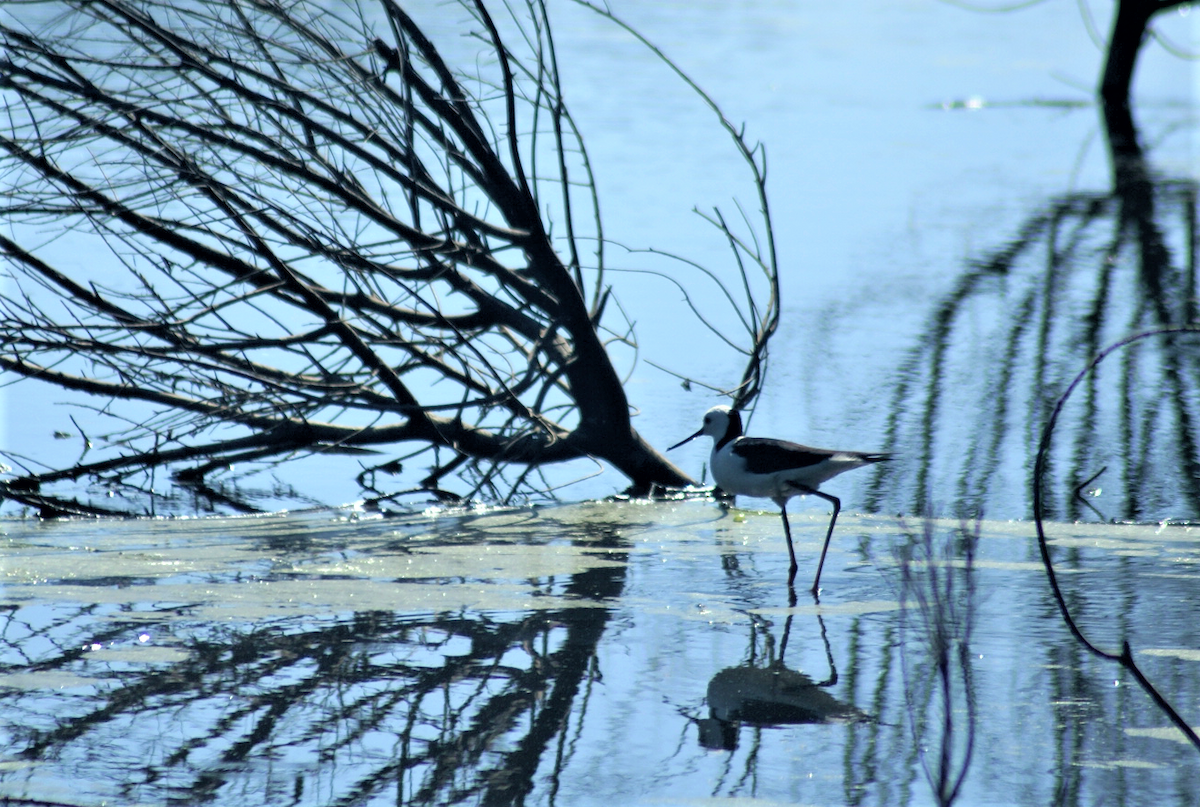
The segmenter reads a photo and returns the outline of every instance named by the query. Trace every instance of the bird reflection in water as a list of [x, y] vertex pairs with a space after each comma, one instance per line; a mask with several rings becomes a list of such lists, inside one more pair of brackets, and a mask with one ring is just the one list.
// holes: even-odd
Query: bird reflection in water
[[710, 749], [733, 750], [737, 748], [739, 730], [743, 724], [761, 727], [776, 727], [790, 725], [869, 721], [869, 716], [852, 705], [840, 701], [827, 691], [837, 683], [838, 677], [822, 616], [817, 616], [829, 666], [829, 676], [819, 683], [805, 673], [786, 667], [784, 657], [794, 615], [787, 616], [777, 658], [774, 653], [774, 639], [764, 629], [767, 657], [766, 666], [755, 666], [754, 660], [756, 637], [759, 629], [767, 626], [757, 617], [752, 622], [750, 663], [720, 670], [709, 682], [706, 699], [710, 716], [697, 721], [701, 745]]

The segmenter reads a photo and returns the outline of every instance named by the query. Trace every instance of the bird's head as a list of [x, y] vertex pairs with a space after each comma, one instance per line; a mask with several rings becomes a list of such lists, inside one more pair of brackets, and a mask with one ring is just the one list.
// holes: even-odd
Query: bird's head
[[724, 404], [713, 407], [705, 413], [701, 428], [696, 432], [668, 449], [672, 450], [700, 436], [709, 436], [718, 441], [726, 437], [730, 430], [731, 425], [735, 427], [736, 435], [741, 435], [741, 419], [739, 413]]

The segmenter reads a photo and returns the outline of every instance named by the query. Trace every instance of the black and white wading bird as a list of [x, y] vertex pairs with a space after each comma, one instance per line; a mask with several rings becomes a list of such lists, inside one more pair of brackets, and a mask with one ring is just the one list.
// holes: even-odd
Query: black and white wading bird
[[740, 413], [722, 405], [711, 408], [704, 416], [702, 428], [667, 450], [674, 449], [700, 436], [711, 436], [714, 441], [710, 462], [712, 475], [718, 487], [729, 494], [772, 499], [780, 507], [790, 557], [789, 586], [793, 583], [798, 568], [792, 542], [786, 510], [787, 500], [796, 495], [815, 495], [831, 503], [833, 508], [812, 589], [814, 597], [818, 592], [820, 576], [840, 508], [840, 499], [818, 489], [820, 484], [844, 472], [889, 459], [889, 454], [821, 449], [776, 439], [744, 437]]

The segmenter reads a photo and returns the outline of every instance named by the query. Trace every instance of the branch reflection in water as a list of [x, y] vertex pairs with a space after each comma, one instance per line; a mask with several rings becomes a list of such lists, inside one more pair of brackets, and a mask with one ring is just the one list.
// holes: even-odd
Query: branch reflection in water
[[[143, 522], [5, 522], [0, 675], [0, 797], [47, 803], [260, 803], [308, 805], [636, 803], [639, 798], [670, 798], [686, 804], [750, 797], [789, 803], [926, 804], [961, 787], [957, 803], [980, 803], [1019, 784], [1029, 803], [1090, 802], [1116, 788], [1156, 793], [1173, 783], [1200, 782], [1194, 749], [1176, 741], [1152, 703], [1073, 642], [1048, 597], [1041, 565], [1021, 558], [1031, 543], [1027, 525], [983, 521], [980, 540], [954, 520], [912, 529], [893, 519], [848, 516], [828, 569], [833, 592], [818, 603], [789, 603], [777, 580], [786, 563], [772, 512], [735, 519], [708, 501], [602, 503], [516, 510], [442, 511], [409, 518], [349, 520], [318, 516]], [[1047, 529], [1071, 583], [1072, 609], [1099, 641], [1134, 636], [1140, 663], [1194, 722], [1196, 621], [1167, 603], [1185, 602], [1191, 582], [1178, 558], [1200, 558], [1200, 540], [1153, 527], [1051, 524]], [[823, 538], [824, 514], [796, 518], [796, 537], [815, 546]], [[1182, 785], [1171, 804], [1194, 804], [1196, 792]], [[912, 545], [897, 561], [891, 548]]]
[[[1029, 518], [1033, 514], [1026, 479], [1040, 431], [1055, 401], [1077, 371], [1105, 346], [1139, 330], [1175, 327], [1197, 321], [1196, 262], [1198, 187], [1193, 179], [1158, 176], [1142, 153], [1129, 109], [1114, 109], [1106, 118], [1114, 180], [1111, 193], [1071, 192], [1036, 209], [1006, 247], [969, 263], [951, 291], [932, 307], [926, 329], [900, 369], [887, 422], [887, 446], [898, 458], [874, 476], [867, 507], [877, 511], [922, 513], [926, 503], [936, 499], [962, 517]], [[1115, 367], [1090, 378], [1067, 422], [1060, 424], [1062, 446], [1050, 460], [1047, 481], [1059, 498], [1045, 502], [1046, 518], [1082, 519], [1093, 504], [1109, 519], [1150, 521], [1200, 513], [1200, 356], [1195, 339], [1184, 336], [1136, 345]], [[1107, 466], [1102, 482], [1117, 488], [1113, 493], [1092, 485], [1090, 479]], [[1085, 486], [1089, 501], [1072, 495]]]
[[[509, 612], [458, 608], [438, 612], [367, 610], [338, 614], [346, 605], [319, 599], [272, 619], [255, 618], [256, 608], [269, 612], [273, 603], [250, 604], [239, 592], [248, 586], [284, 592], [311, 590], [310, 598], [355, 596], [403, 599], [402, 590], [384, 580], [355, 580], [355, 563], [403, 569], [405, 555], [453, 561], [453, 546], [386, 538], [363, 546], [362, 534], [316, 530], [288, 552], [277, 536], [267, 538], [277, 573], [254, 574], [234, 552], [230, 570], [206, 569], [199, 584], [131, 576], [122, 583], [105, 576], [80, 581], [98, 601], [70, 609], [62, 604], [48, 621], [40, 608], [7, 607], [1, 631], [7, 640], [0, 694], [10, 736], [4, 754], [22, 762], [0, 778], [5, 792], [37, 792], [66, 765], [109, 797], [124, 801], [197, 803], [249, 789], [269, 803], [322, 803], [331, 791], [347, 804], [368, 803], [391, 791], [405, 803], [519, 803], [533, 787], [534, 774], [547, 760], [563, 766], [569, 721], [581, 718], [597, 678], [596, 648], [612, 614], [599, 604], [619, 599], [626, 582], [626, 542], [612, 525], [584, 520], [558, 525], [569, 543], [568, 574], [523, 572], [522, 558], [479, 583], [548, 604], [544, 608]], [[451, 537], [476, 555], [485, 531], [493, 548], [528, 543], [527, 519], [516, 516], [497, 522], [494, 511], [489, 519], [460, 518]], [[135, 631], [163, 646], [160, 664], [135, 651], [121, 664], [119, 645]], [[471, 578], [417, 578], [393, 583], [436, 591], [448, 585], [471, 590]], [[105, 605], [106, 592], [115, 585], [113, 599], [139, 589], [151, 605]], [[208, 602], [170, 603], [194, 586], [208, 593]], [[48, 685], [75, 693], [68, 703], [50, 693], [52, 709], [37, 688]], [[29, 688], [12, 688], [16, 672], [31, 678]], [[313, 555], [341, 560], [325, 566]], [[554, 545], [530, 548], [555, 555]]]
[[[897, 547], [901, 587], [900, 632], [905, 650], [901, 655], [909, 721], [924, 773], [940, 806], [945, 807], [957, 799], [967, 775], [974, 749], [977, 702], [971, 664], [970, 641], [976, 606], [974, 560], [979, 534], [978, 522], [973, 529], [965, 524], [939, 547], [935, 543], [935, 525], [927, 520], [920, 531], [909, 533], [907, 543]], [[912, 643], [906, 640], [910, 628], [916, 633]]]

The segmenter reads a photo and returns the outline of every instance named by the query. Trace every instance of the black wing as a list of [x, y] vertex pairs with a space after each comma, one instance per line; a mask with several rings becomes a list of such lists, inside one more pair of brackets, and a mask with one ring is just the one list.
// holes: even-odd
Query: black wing
[[764, 474], [816, 465], [838, 452], [810, 447], [795, 443], [766, 438], [742, 438], [733, 446], [733, 453], [744, 459], [747, 471], [757, 474]]

